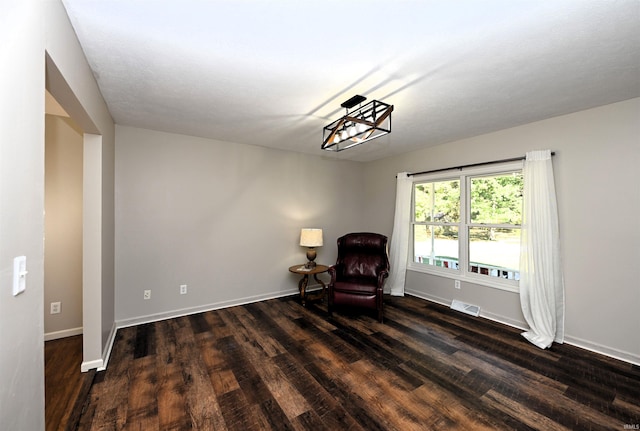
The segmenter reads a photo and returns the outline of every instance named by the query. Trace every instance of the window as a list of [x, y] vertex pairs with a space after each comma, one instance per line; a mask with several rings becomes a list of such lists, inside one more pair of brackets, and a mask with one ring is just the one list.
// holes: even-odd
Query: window
[[414, 254], [416, 262], [431, 265], [458, 268], [459, 254], [460, 195], [460, 180], [455, 180], [420, 183], [414, 185], [414, 230]]
[[511, 289], [517, 288], [519, 277], [520, 233], [522, 218], [523, 179], [520, 164], [499, 167], [470, 170], [452, 177], [423, 177], [414, 181], [412, 205], [412, 236], [413, 258], [408, 268], [493, 286]]

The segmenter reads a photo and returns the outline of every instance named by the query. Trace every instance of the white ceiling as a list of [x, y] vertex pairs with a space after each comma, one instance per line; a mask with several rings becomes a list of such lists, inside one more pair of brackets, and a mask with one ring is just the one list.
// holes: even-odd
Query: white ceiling
[[640, 1], [636, 0], [425, 0], [421, 1], [377, 0], [210, 0], [62, 0], [114, 119], [118, 124], [315, 154], [328, 154], [320, 150], [323, 126], [345, 113], [339, 104], [357, 93], [395, 105], [392, 134], [331, 156], [342, 159], [367, 161], [640, 96]]

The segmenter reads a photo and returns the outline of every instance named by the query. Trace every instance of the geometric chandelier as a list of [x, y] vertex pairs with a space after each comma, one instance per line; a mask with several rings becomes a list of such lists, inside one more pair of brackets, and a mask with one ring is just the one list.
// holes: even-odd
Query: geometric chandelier
[[[356, 95], [341, 104], [346, 110], [346, 114], [342, 117], [323, 128], [323, 141], [321, 149], [329, 151], [339, 152], [387, 134], [391, 132], [391, 114], [394, 108], [393, 105], [389, 105], [380, 101], [374, 100], [362, 106], [362, 102], [366, 100], [365, 96]], [[357, 108], [352, 110], [356, 105], [361, 105]]]

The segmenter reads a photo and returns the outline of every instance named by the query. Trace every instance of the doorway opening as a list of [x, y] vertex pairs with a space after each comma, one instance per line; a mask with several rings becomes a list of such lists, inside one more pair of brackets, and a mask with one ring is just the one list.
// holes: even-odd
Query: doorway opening
[[82, 241], [83, 193], [83, 132], [51, 95], [46, 91], [45, 116], [45, 236], [44, 281], [44, 323], [45, 341], [82, 334], [82, 261], [83, 245]]
[[65, 429], [82, 385], [83, 377], [80, 370], [82, 359], [82, 255], [83, 161], [83, 132], [49, 92], [45, 90], [45, 223], [44, 284], [45, 420], [47, 430]]
[[[81, 193], [80, 200], [74, 192], [76, 203], [80, 202], [81, 211], [77, 223], [64, 223], [47, 208], [45, 215], [45, 231], [47, 231], [47, 224], [55, 220], [59, 223], [54, 231], [45, 232], [45, 291], [44, 295], [45, 328], [47, 343], [75, 341], [75, 356], [68, 370], [60, 363], [53, 367], [54, 372], [61, 374], [65, 385], [71, 384], [70, 378], [63, 373], [71, 373], [82, 381], [82, 388], [88, 388], [97, 370], [104, 366], [104, 348], [108, 333], [103, 334], [103, 282], [102, 260], [103, 256], [103, 219], [102, 136], [99, 130], [49, 54], [45, 53], [45, 63], [46, 89], [67, 116], [59, 115], [55, 118], [47, 118], [45, 132], [55, 129], [65, 136], [79, 134], [81, 138], [81, 180], [72, 186], [62, 181], [67, 186], [57, 187], [66, 195], [72, 188]], [[79, 294], [54, 298], [48, 288], [51, 281], [46, 278], [51, 275], [58, 284], [80, 284]], [[56, 235], [62, 237], [59, 254], [67, 253], [72, 242], [75, 255], [80, 249], [80, 257], [66, 260], [64, 256], [47, 255], [54, 245], [49, 244]], [[77, 161], [78, 152], [71, 156], [64, 152], [70, 149], [65, 147], [58, 166], [63, 172], [58, 174], [63, 178], [69, 175], [67, 163], [71, 159]], [[52, 317], [66, 318], [72, 316], [75, 312], [76, 320], [63, 324], [61, 319], [55, 323], [62, 326], [51, 326], [46, 322]], [[55, 274], [58, 260], [74, 268], [67, 270], [72, 273]], [[47, 374], [52, 369], [45, 364], [45, 397], [47, 388]], [[45, 194], [55, 188], [45, 180]], [[64, 203], [70, 196], [62, 196], [58, 200]], [[63, 217], [78, 218], [77, 210], [72, 217], [67, 213]], [[49, 155], [45, 150], [45, 158], [55, 153], [49, 147]], [[70, 349], [67, 355], [60, 355], [65, 359], [72, 356]], [[66, 230], [73, 226], [73, 233]], [[45, 416], [48, 407], [45, 400]], [[62, 291], [69, 286], [61, 286]], [[78, 236], [81, 245], [78, 249]], [[45, 177], [50, 173], [45, 170]], [[60, 313], [52, 314], [52, 310]]]

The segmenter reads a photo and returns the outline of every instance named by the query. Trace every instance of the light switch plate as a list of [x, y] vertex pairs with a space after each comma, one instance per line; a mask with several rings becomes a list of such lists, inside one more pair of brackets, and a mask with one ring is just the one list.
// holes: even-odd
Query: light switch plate
[[13, 273], [13, 296], [16, 296], [21, 293], [26, 289], [26, 277], [27, 273], [26, 266], [26, 256], [19, 256], [14, 258]]

